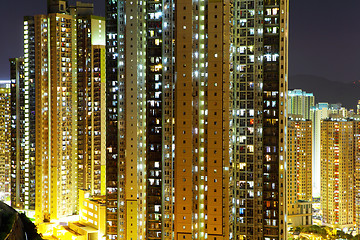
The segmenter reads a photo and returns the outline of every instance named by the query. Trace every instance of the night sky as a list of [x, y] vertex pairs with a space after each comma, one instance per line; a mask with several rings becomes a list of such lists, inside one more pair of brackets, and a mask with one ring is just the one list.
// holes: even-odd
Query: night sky
[[[360, 1], [356, 0], [347, 0], [345, 5], [342, 1], [334, 0], [321, 1], [307, 0], [290, 0], [290, 31], [289, 72], [290, 76], [298, 74], [308, 74], [323, 77], [333, 81], [351, 82], [360, 80], [360, 29], [359, 25], [358, 12], [360, 8]], [[0, 39], [0, 79], [9, 79], [9, 67], [8, 58], [13, 57], [20, 57], [23, 53], [22, 41], [23, 28], [22, 24], [23, 16], [28, 15], [33, 15], [46, 13], [46, 0], [2, 0], [2, 10], [0, 16], [0, 24], [2, 36]], [[104, 10], [105, 0], [94, 0], [95, 8], [95, 14], [104, 16]]]

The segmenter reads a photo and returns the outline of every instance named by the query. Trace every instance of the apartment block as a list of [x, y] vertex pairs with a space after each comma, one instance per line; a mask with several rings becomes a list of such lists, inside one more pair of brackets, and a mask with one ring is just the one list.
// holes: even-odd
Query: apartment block
[[105, 50], [105, 22], [104, 18], [90, 15], [77, 17], [77, 106], [78, 118], [77, 122], [78, 126], [78, 189], [89, 189], [92, 195], [105, 195], [106, 154], [106, 138], [105, 134], [106, 126], [106, 100], [105, 93], [106, 81]]
[[308, 93], [300, 89], [296, 89], [292, 90], [288, 90], [288, 113], [291, 114], [300, 115], [304, 118], [306, 119], [310, 119], [311, 118], [311, 114], [310, 110], [315, 104], [315, 98], [313, 94], [314, 93]]
[[93, 16], [93, 5], [77, 2], [75, 6], [70, 6], [67, 1], [48, 1], [48, 14], [25, 17], [24, 22], [24, 63], [25, 89], [27, 81], [36, 82], [35, 96], [29, 96], [30, 101], [35, 103], [35, 126], [36, 152], [35, 156], [36, 162], [35, 173], [36, 179], [35, 210], [35, 218], [38, 223], [59, 219], [78, 213], [79, 206], [78, 199], [78, 189], [89, 189], [94, 194], [100, 194], [105, 192], [105, 60], [105, 23], [104, 18]]
[[[11, 168], [10, 172], [11, 182], [11, 206], [18, 209], [35, 210], [35, 165], [34, 158], [30, 158], [30, 149], [25, 153], [26, 144], [29, 144], [31, 129], [36, 126], [30, 124], [29, 108], [33, 107], [29, 99], [29, 80], [26, 84], [26, 89], [25, 91], [24, 58], [13, 58], [9, 59], [10, 65], [10, 75], [11, 83], [10, 87], [11, 103], [11, 123], [11, 138], [10, 161]], [[25, 67], [29, 68], [30, 63], [28, 62]], [[32, 113], [31, 118], [36, 117]], [[24, 31], [31, 31], [33, 30], [27, 29]], [[26, 110], [27, 115], [24, 114]], [[25, 121], [27, 125], [25, 128]], [[36, 139], [32, 137], [31, 140]], [[25, 98], [27, 99], [25, 104]]]
[[331, 114], [337, 114], [344, 118], [348, 117], [348, 111], [343, 107], [339, 104], [331, 104], [322, 102], [317, 104], [311, 108], [311, 116], [310, 118], [313, 123], [313, 144], [312, 142], [313, 150], [313, 196], [319, 199], [320, 195], [320, 173], [321, 169], [320, 165], [321, 151], [320, 149], [321, 145], [321, 120], [327, 119]]
[[11, 95], [10, 85], [10, 81], [0, 81], [0, 199], [3, 201], [8, 201], [10, 197], [10, 161], [11, 155], [10, 157], [11, 139], [11, 128], [10, 124], [11, 114], [11, 100], [10, 93]]
[[262, 2], [244, 0], [212, 2], [182, 0], [177, 2], [141, 2], [110, 1], [106, 3], [107, 37], [107, 190], [107, 239], [270, 239], [286, 239], [286, 145], [287, 99], [288, 1], [269, 0]]
[[269, 240], [286, 239], [286, 139], [288, 88], [288, 17], [289, 5], [288, 1], [269, 0], [260, 2], [256, 1], [239, 0], [233, 3], [233, 17], [234, 21], [233, 30], [233, 66], [234, 70], [233, 79], [233, 143], [233, 158], [232, 162], [233, 170], [232, 180], [234, 184], [233, 189], [232, 225], [233, 239], [264, 239]]
[[326, 119], [321, 121], [321, 204], [323, 215], [323, 224], [334, 227], [341, 228], [347, 228], [354, 227], [355, 213], [354, 195], [355, 179], [355, 171], [354, 166], [355, 162], [354, 153], [355, 155], [354, 146], [354, 122], [351, 120], [342, 118], [338, 115], [333, 115]]
[[302, 115], [290, 115], [288, 120], [287, 137], [287, 201], [288, 227], [312, 225], [312, 121], [304, 119]]
[[[23, 210], [35, 210], [35, 121], [35, 60], [34, 56], [35, 48], [35, 30], [33, 24], [26, 24], [24, 27], [24, 58], [16, 58], [10, 59], [11, 96], [11, 183], [11, 203], [12, 207]], [[31, 18], [25, 17], [23, 22], [32, 22]]]
[[111, 1], [106, 3], [107, 37], [107, 197], [107, 239], [229, 239], [230, 194], [229, 190], [230, 158], [230, 109], [231, 67], [230, 60], [231, 24], [231, 2], [225, 1], [204, 3], [185, 0], [176, 2], [147, 2], [145, 7], [141, 1], [135, 2]]

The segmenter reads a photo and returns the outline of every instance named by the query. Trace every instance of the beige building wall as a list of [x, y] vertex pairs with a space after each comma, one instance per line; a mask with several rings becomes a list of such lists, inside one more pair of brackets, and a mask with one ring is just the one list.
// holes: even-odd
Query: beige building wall
[[[312, 123], [310, 120], [298, 119], [298, 120], [294, 119], [289, 121], [289, 130], [295, 130], [293, 138], [295, 138], [295, 142], [289, 143], [292, 145], [287, 147], [295, 151], [295, 161], [291, 162], [291, 166], [296, 166], [297, 173], [296, 180], [298, 187], [297, 195], [299, 200], [308, 201], [312, 201]], [[294, 144], [295, 149], [293, 148], [292, 144]], [[288, 153], [288, 155], [294, 153]], [[288, 164], [290, 167], [290, 162]]]
[[354, 156], [354, 130], [353, 121], [349, 121], [342, 118], [334, 118], [330, 119], [322, 120], [321, 125], [321, 203], [323, 214], [323, 224], [341, 228], [354, 226]]
[[99, 236], [104, 236], [106, 229], [106, 209], [105, 201], [106, 201], [104, 196], [94, 196], [90, 195], [90, 191], [79, 190], [79, 222], [98, 230]]
[[76, 84], [77, 80], [76, 67], [76, 33], [75, 29], [76, 19], [69, 15], [52, 13], [48, 15], [39, 15], [35, 16], [35, 68], [37, 85], [36, 92], [36, 213], [37, 222], [47, 221], [76, 213], [78, 200], [77, 195], [77, 99]]
[[[176, 3], [176, 53], [176, 68], [177, 76], [175, 90], [175, 172], [174, 178], [175, 188], [175, 198], [174, 227], [175, 239], [191, 239], [195, 238], [202, 239], [229, 239], [229, 205], [230, 201], [229, 194], [229, 155], [229, 100], [230, 78], [229, 72], [230, 62], [229, 47], [230, 39], [230, 28], [227, 24], [230, 19], [230, 3], [226, 1], [213, 1], [208, 3], [208, 13], [204, 11], [204, 3], [200, 3], [198, 12], [194, 9], [192, 1], [183, 0]], [[195, 24], [200, 24], [198, 29], [191, 28]], [[198, 49], [194, 48], [194, 40], [199, 47]]]
[[312, 211], [311, 207], [312, 203], [312, 121], [303, 119], [302, 116], [291, 116], [288, 121], [287, 136], [287, 203], [288, 223], [288, 227], [295, 227], [301, 225], [312, 225]]

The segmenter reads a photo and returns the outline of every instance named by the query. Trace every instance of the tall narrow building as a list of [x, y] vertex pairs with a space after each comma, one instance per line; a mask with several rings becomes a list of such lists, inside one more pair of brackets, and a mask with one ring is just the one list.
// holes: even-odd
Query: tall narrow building
[[175, 145], [174, 176], [175, 198], [174, 211], [175, 239], [230, 239], [230, 184], [229, 180], [230, 154], [230, 86], [232, 82], [231, 66], [229, 50], [232, 37], [230, 21], [231, 21], [231, 1], [212, 1], [206, 2], [180, 1], [175, 3], [175, 81]]
[[355, 230], [357, 234], [360, 234], [360, 115], [358, 115], [354, 117], [354, 123], [353, 127], [354, 133], [354, 163], [353, 167], [354, 171], [354, 200], [355, 198], [354, 205], [354, 214], [355, 226]]
[[[287, 146], [288, 150], [288, 166], [293, 166], [297, 168], [293, 170], [295, 170], [296, 174], [296, 179], [294, 179], [297, 185], [296, 189], [295, 187], [297, 197], [299, 200], [308, 201], [312, 201], [312, 124], [311, 120], [307, 120], [303, 118], [299, 115], [291, 115], [288, 121], [288, 137], [290, 133], [293, 141], [289, 141]], [[293, 183], [295, 184], [293, 180], [288, 179], [288, 183]]]
[[0, 197], [1, 201], [9, 202], [10, 194], [10, 164], [11, 132], [10, 124], [11, 114], [11, 100], [10, 96], [11, 92], [10, 85], [10, 81], [2, 80], [0, 83]]
[[[76, 70], [75, 31], [76, 20], [71, 15], [60, 13], [51, 13], [47, 15], [37, 15], [33, 18], [35, 29], [35, 58], [36, 100], [36, 220], [42, 222], [76, 213], [77, 193], [77, 132], [76, 126], [77, 116], [77, 101], [76, 87], [77, 77]], [[26, 20], [24, 24], [30, 24]]]
[[287, 213], [288, 219], [287, 223], [289, 227], [312, 225], [312, 121], [304, 119], [302, 115], [290, 115], [288, 120], [287, 137]]
[[[57, 219], [78, 213], [78, 188], [90, 190], [93, 195], [105, 193], [105, 137], [104, 133], [105, 129], [105, 24], [104, 19], [93, 16], [93, 5], [77, 2], [75, 6], [69, 6], [67, 1], [48, 1], [48, 14], [31, 17], [25, 17], [24, 24], [25, 28], [34, 30], [25, 32], [24, 38], [25, 43], [25, 89], [28, 80], [36, 82], [36, 89], [34, 99], [36, 106], [35, 112], [36, 142], [36, 195], [35, 218], [38, 223]], [[26, 67], [27, 62], [32, 62], [31, 68]], [[34, 46], [30, 51], [30, 46]]]
[[121, 1], [108, 1], [106, 5], [107, 35], [107, 220], [107, 239], [230, 239], [229, 217], [230, 211], [229, 175], [230, 153], [229, 123], [231, 75], [230, 66], [231, 18], [231, 4], [227, 1], [213, 2], [181, 0], [177, 2], [167, 1], [163, 2], [151, 1], [144, 5], [142, 1], [129, 2]]
[[11, 128], [12, 133], [11, 148], [11, 169], [12, 192], [11, 205], [16, 208], [23, 210], [35, 210], [35, 146], [36, 142], [35, 119], [35, 30], [32, 17], [24, 17], [24, 26], [24, 59], [20, 58], [10, 59], [11, 79], [11, 106], [12, 124]]
[[77, 80], [78, 128], [78, 189], [88, 189], [91, 195], [105, 195], [106, 153], [106, 135], [105, 137], [106, 121], [105, 117], [106, 111], [106, 103], [105, 92], [106, 78], [105, 55], [105, 18], [89, 15], [87, 16], [77, 16]]
[[233, 180], [234, 184], [233, 193], [233, 239], [254, 239], [279, 240], [286, 239], [286, 140], [288, 72], [288, 22], [289, 0], [273, 0], [257, 1], [239, 0], [234, 2], [233, 11], [234, 34], [233, 43], [234, 47], [233, 62], [234, 71], [233, 96], [234, 149], [233, 156]]
[[350, 228], [354, 227], [354, 220], [359, 218], [354, 216], [355, 212], [354, 198], [355, 180], [354, 182], [355, 173], [354, 146], [359, 145], [354, 143], [354, 122], [350, 120], [342, 118], [339, 116], [330, 116], [329, 118], [321, 121], [321, 204], [323, 215], [322, 224], [337, 228]]
[[300, 89], [296, 89], [292, 90], [288, 90], [288, 113], [291, 114], [300, 115], [304, 118], [307, 119], [311, 119], [311, 111], [310, 113], [311, 108], [315, 105], [315, 98], [313, 94], [314, 93], [308, 93]]
[[312, 141], [313, 151], [313, 191], [313, 197], [320, 198], [321, 178], [320, 179], [321, 173], [321, 121], [328, 118], [332, 114], [338, 114], [342, 116], [342, 117], [346, 117], [348, 111], [342, 107], [341, 108], [341, 104], [317, 103], [314, 107], [311, 108], [311, 116], [310, 118], [313, 124], [313, 137]]
[[[29, 144], [30, 138], [30, 128], [36, 126], [30, 125], [29, 118], [29, 111], [25, 116], [25, 111], [30, 108], [30, 102], [28, 97], [29, 89], [29, 81], [26, 83], [27, 89], [25, 92], [25, 77], [24, 73], [25, 69], [24, 58], [10, 58], [11, 100], [11, 177], [11, 206], [18, 209], [33, 210], [35, 209], [35, 165], [34, 158], [29, 158], [29, 149], [27, 150], [27, 154], [25, 155], [26, 144]], [[27, 27], [23, 30], [27, 33], [34, 30]], [[28, 70], [31, 64], [27, 62], [26, 66]], [[27, 122], [26, 131], [25, 130], [25, 122]], [[31, 140], [36, 139], [32, 136]], [[25, 96], [27, 100], [25, 103]]]

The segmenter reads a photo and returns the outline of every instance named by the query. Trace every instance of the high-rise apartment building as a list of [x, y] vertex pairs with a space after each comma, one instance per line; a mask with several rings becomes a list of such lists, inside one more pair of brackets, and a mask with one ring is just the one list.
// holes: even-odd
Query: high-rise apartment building
[[311, 120], [304, 119], [302, 115], [291, 115], [288, 121], [287, 136], [287, 204], [288, 226], [292, 227], [308, 225], [312, 225], [312, 124]]
[[315, 98], [313, 94], [314, 93], [308, 93], [300, 89], [295, 89], [293, 90], [289, 90], [288, 93], [288, 113], [291, 114], [300, 115], [304, 117], [302, 118], [309, 119], [310, 119], [311, 113], [310, 114], [310, 110], [315, 104]]
[[[73, 7], [68, 5], [68, 1], [48, 1], [48, 14], [24, 18], [24, 57], [25, 91], [28, 83], [36, 82], [35, 96], [29, 100], [34, 101], [36, 105], [35, 113], [36, 141], [36, 196], [35, 217], [37, 222], [47, 221], [78, 213], [78, 188], [88, 188], [93, 194], [100, 194], [105, 192], [105, 185], [101, 186], [101, 178], [105, 179], [105, 164], [104, 160], [105, 140], [103, 134], [105, 130], [104, 114], [105, 88], [105, 24], [104, 19], [92, 16], [93, 10], [92, 4], [84, 4], [79, 2]], [[27, 66], [27, 62], [32, 64]]]
[[[24, 33], [28, 34], [28, 38], [24, 39], [25, 45], [25, 56], [28, 58], [26, 63], [23, 58], [10, 58], [11, 98], [11, 184], [11, 205], [15, 208], [25, 210], [35, 210], [35, 88], [34, 73], [35, 75], [34, 63], [35, 59], [28, 57], [34, 53], [34, 28], [28, 26], [24, 26]], [[25, 70], [27, 74], [25, 77]]]
[[330, 116], [330, 118], [321, 121], [321, 202], [323, 217], [323, 224], [338, 228], [350, 227], [354, 227], [355, 214], [354, 195], [355, 184], [354, 175], [355, 171], [354, 167], [355, 162], [354, 157], [355, 152], [354, 145], [354, 122], [340, 117], [341, 116]]
[[35, 29], [35, 68], [36, 92], [36, 216], [36, 220], [41, 222], [76, 213], [77, 193], [77, 133], [76, 124], [77, 118], [76, 71], [77, 67], [74, 59], [76, 55], [75, 46], [75, 29], [76, 20], [71, 15], [60, 13], [51, 13], [47, 15], [37, 15], [30, 21], [25, 21], [25, 25], [33, 24]]
[[[18, 58], [10, 59], [11, 95], [11, 184], [11, 206], [24, 210], [35, 210], [35, 121], [35, 59], [34, 55], [35, 49], [35, 29], [33, 24], [24, 25], [24, 58]], [[31, 18], [25, 17], [24, 21], [32, 22]]]
[[78, 97], [77, 101], [78, 107], [78, 189], [86, 189], [90, 191], [91, 195], [105, 195], [106, 153], [106, 138], [105, 134], [106, 126], [106, 99], [105, 95], [106, 79], [105, 52], [105, 18], [89, 15], [77, 18], [77, 93]]
[[[161, 237], [161, 231], [172, 227], [170, 215], [173, 209], [169, 203], [173, 197], [172, 186], [173, 182], [170, 178], [172, 171], [172, 144], [173, 120], [170, 116], [168, 121], [159, 118], [152, 123], [157, 128], [148, 134], [158, 134], [158, 139], [147, 149], [147, 136], [146, 125], [147, 114], [155, 116], [162, 115], [162, 90], [167, 89], [172, 94], [172, 74], [167, 74], [169, 84], [163, 84], [162, 79], [163, 60], [160, 56], [146, 57], [147, 30], [146, 23], [147, 8], [138, 2], [110, 1], [106, 3], [107, 42], [106, 73], [107, 111], [106, 116], [107, 120], [106, 139], [107, 148], [106, 165], [106, 188], [107, 220], [106, 239], [144, 239], [148, 236]], [[163, 51], [159, 48], [163, 38], [163, 33], [160, 21], [152, 26], [160, 28], [156, 31], [149, 29], [149, 41], [152, 40], [153, 51], [160, 55]], [[172, 42], [172, 25], [169, 25], [166, 34], [167, 47], [166, 52], [171, 58], [166, 59], [168, 68], [172, 62], [173, 49]], [[149, 3], [148, 7], [150, 11], [153, 20], [157, 11], [157, 19], [162, 18], [162, 3]], [[147, 166], [146, 161], [146, 153], [157, 156], [162, 154], [163, 148], [166, 159], [160, 159], [151, 165]], [[158, 84], [146, 85], [146, 77], [147, 71], [160, 72], [156, 77]], [[157, 145], [163, 140], [163, 124], [167, 124], [167, 149]], [[158, 92], [148, 96], [158, 99], [156, 101], [147, 100], [146, 89], [151, 87]], [[159, 221], [163, 221], [163, 212], [168, 212], [166, 217], [167, 225], [159, 225]], [[172, 6], [168, 3], [167, 19], [169, 19]], [[161, 197], [165, 187], [167, 187], [166, 197], [167, 201]], [[147, 198], [151, 199], [152, 208], [147, 209]], [[166, 111], [172, 117], [171, 104]], [[151, 180], [147, 181], [147, 171], [151, 174]], [[163, 175], [168, 178], [166, 184], [162, 179]], [[151, 61], [153, 62], [151, 70], [147, 63]], [[161, 208], [162, 203], [167, 204], [166, 208]], [[147, 218], [151, 224], [147, 228]], [[147, 197], [147, 185], [150, 189]], [[153, 109], [146, 110], [147, 105]], [[153, 213], [147, 217], [147, 212]], [[172, 100], [172, 96], [166, 96]], [[167, 234], [171, 234], [168, 229]]]
[[355, 230], [358, 235], [360, 232], [360, 116], [358, 115], [353, 117], [354, 123], [353, 127], [354, 135], [354, 163], [353, 167], [354, 171], [354, 187], [353, 185], [354, 191], [354, 210]]
[[10, 108], [10, 104], [11, 100], [10, 95], [10, 81], [0, 81], [0, 199], [3, 201], [7, 201], [10, 196], [10, 158], [11, 138], [10, 131], [11, 133], [10, 122], [11, 115]]
[[107, 231], [107, 239], [229, 239], [229, 231], [229, 147], [230, 61], [231, 9], [230, 2], [181, 1], [147, 2], [145, 7], [142, 2], [109, 1], [106, 6], [107, 28]]
[[275, 240], [286, 239], [286, 127], [288, 79], [287, 71], [288, 67], [288, 0], [279, 0], [253, 1], [239, 0], [234, 2], [233, 29], [234, 34], [233, 43], [234, 47], [233, 62], [234, 71], [233, 94], [234, 101], [233, 108], [234, 135], [233, 180], [234, 184], [233, 193], [233, 239], [258, 239]]
[[[296, 177], [296, 181], [299, 185], [295, 188], [297, 191], [297, 196], [299, 200], [312, 201], [312, 124], [311, 120], [304, 119], [300, 116], [295, 116], [293, 115], [288, 124], [288, 136], [291, 136], [293, 141], [288, 141], [288, 166], [292, 166], [297, 168], [295, 171], [297, 176]], [[291, 147], [291, 151], [289, 150]]]
[[[268, 0], [261, 3], [256, 1], [212, 2], [183, 0], [176, 2], [141, 2], [107, 1], [106, 6], [107, 32], [107, 226], [107, 239], [272, 239], [286, 239], [286, 165], [286, 140], [287, 50], [288, 1]], [[229, 147], [229, 133], [233, 134], [233, 149]], [[234, 124], [229, 126], [231, 117]]]
[[347, 110], [341, 106], [341, 104], [318, 103], [313, 107], [311, 109], [311, 114], [310, 118], [313, 124], [313, 140], [312, 144], [313, 148], [313, 178], [312, 176], [313, 182], [313, 197], [320, 198], [320, 180], [321, 182], [320, 175], [320, 166], [321, 160], [320, 162], [321, 154], [320, 148], [321, 142], [321, 120], [327, 119], [330, 114], [338, 114], [345, 118], [347, 115]]

